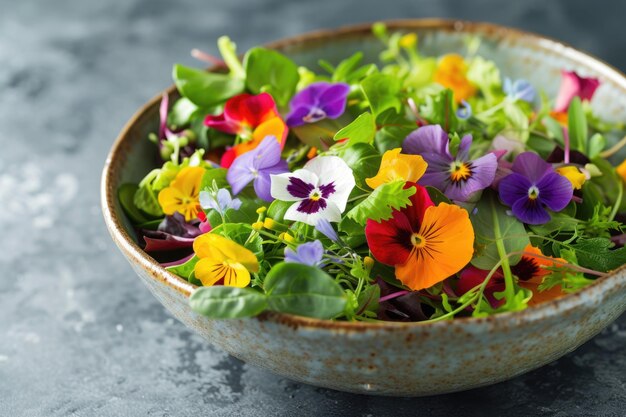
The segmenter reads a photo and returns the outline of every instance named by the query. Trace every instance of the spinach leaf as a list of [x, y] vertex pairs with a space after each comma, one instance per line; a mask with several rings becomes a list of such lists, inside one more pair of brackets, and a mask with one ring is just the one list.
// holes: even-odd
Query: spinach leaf
[[266, 309], [267, 305], [267, 297], [263, 294], [249, 287], [243, 288], [224, 286], [199, 287], [191, 296], [189, 302], [192, 309], [196, 312], [204, 316], [215, 319], [242, 318], [256, 316]]

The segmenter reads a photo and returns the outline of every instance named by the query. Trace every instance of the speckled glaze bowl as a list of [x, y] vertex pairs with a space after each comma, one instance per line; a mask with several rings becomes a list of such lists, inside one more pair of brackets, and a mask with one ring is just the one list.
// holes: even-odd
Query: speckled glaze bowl
[[[116, 198], [116, 190], [123, 182], [137, 182], [151, 169], [155, 147], [146, 138], [148, 133], [157, 130], [159, 97], [155, 97], [132, 117], [115, 142], [105, 165], [102, 180], [102, 203], [105, 220], [113, 239], [144, 283], [174, 316], [212, 343], [240, 359], [297, 381], [344, 391], [384, 395], [421, 396], [463, 390], [503, 381], [546, 364], [571, 351], [594, 336], [626, 310], [626, 271], [622, 269], [577, 293], [516, 313], [507, 313], [485, 318], [464, 318], [430, 324], [410, 323], [391, 323], [377, 324], [325, 321], [283, 314], [267, 313], [252, 319], [215, 321], [195, 314], [188, 306], [188, 298], [195, 286], [166, 271], [138, 247], [132, 228]], [[430, 55], [464, 51], [464, 36], [471, 34], [484, 38], [478, 53], [497, 62], [503, 74], [512, 78], [524, 78], [553, 96], [559, 85], [561, 68], [574, 69], [583, 75], [599, 77], [602, 83], [593, 101], [594, 109], [606, 118], [626, 120], [626, 77], [598, 60], [561, 43], [535, 35], [489, 24], [436, 20], [407, 20], [388, 22], [390, 30], [413, 31], [419, 35], [421, 52]], [[370, 32], [370, 24], [334, 30], [322, 31], [286, 39], [269, 44], [300, 64], [314, 66], [319, 58], [335, 62], [359, 50], [363, 51], [367, 60], [374, 61], [382, 47]], [[173, 87], [167, 91], [173, 99], [177, 93]]]

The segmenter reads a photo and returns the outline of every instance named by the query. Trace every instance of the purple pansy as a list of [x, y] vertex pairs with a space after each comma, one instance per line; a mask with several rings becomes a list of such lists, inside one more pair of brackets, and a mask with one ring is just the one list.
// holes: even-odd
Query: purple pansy
[[346, 105], [347, 97], [350, 91], [349, 85], [344, 83], [337, 83], [317, 82], [311, 84], [294, 96], [290, 103], [290, 112], [286, 118], [286, 122], [289, 127], [295, 127], [303, 125], [306, 123], [314, 123], [326, 118], [331, 119], [336, 119], [344, 113]]
[[522, 100], [531, 103], [535, 100], [536, 92], [534, 87], [527, 81], [523, 79], [518, 79], [514, 81], [509, 78], [505, 78], [503, 86], [503, 90], [508, 97], [513, 100]]
[[462, 202], [467, 201], [473, 193], [484, 189], [490, 186], [494, 179], [497, 166], [497, 157], [493, 153], [489, 153], [475, 160], [469, 160], [469, 151], [472, 141], [471, 135], [466, 135], [461, 139], [456, 156], [452, 156], [449, 149], [449, 138], [445, 131], [438, 125], [429, 125], [421, 127], [409, 134], [403, 143], [403, 152], [409, 154], [417, 154], [422, 156], [428, 164], [427, 170], [418, 182], [420, 185], [436, 187], [444, 193], [449, 199]]
[[229, 169], [226, 178], [232, 188], [233, 194], [237, 194], [251, 182], [253, 183], [256, 194], [262, 199], [269, 202], [273, 201], [271, 190], [270, 176], [274, 174], [279, 174], [288, 172], [288, 165], [286, 161], [281, 158], [281, 150], [280, 145], [274, 136], [266, 136], [258, 146], [253, 150], [245, 153], [235, 159]]
[[348, 198], [355, 185], [355, 180], [351, 168], [338, 156], [321, 156], [312, 159], [305, 164], [303, 168], [291, 173], [287, 173], [276, 175], [271, 175], [271, 196], [281, 201], [291, 201], [295, 203], [286, 211], [284, 218], [288, 220], [299, 221], [315, 226], [321, 218], [331, 222], [339, 222], [341, 218], [341, 213], [345, 210]]
[[566, 178], [556, 173], [550, 165], [533, 152], [525, 152], [517, 156], [512, 167], [512, 173], [501, 180], [498, 187], [501, 200], [512, 209], [513, 214], [521, 221], [528, 224], [543, 224], [549, 221], [551, 217], [547, 211], [546, 207], [553, 211], [557, 212], [565, 208], [571, 200], [573, 195], [573, 188], [571, 182]]
[[294, 250], [290, 248], [285, 248], [285, 262], [299, 263], [311, 266], [322, 266], [322, 261], [324, 250], [322, 243], [318, 240], [305, 243], [300, 245]]

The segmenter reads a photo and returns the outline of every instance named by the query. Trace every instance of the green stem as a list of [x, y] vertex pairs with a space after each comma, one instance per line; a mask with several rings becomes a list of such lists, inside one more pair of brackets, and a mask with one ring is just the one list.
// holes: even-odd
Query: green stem
[[514, 283], [510, 267], [509, 261], [501, 234], [500, 226], [494, 205], [494, 200], [491, 201], [492, 207], [492, 213], [495, 242], [500, 259], [504, 277], [505, 285], [505, 292], [506, 304], [509, 305], [513, 302], [514, 294]]
[[613, 221], [618, 212], [622, 202], [624, 185], [623, 185], [621, 180], [622, 179], [618, 178], [618, 193], [615, 204], [614, 205], [609, 217], [609, 221]]

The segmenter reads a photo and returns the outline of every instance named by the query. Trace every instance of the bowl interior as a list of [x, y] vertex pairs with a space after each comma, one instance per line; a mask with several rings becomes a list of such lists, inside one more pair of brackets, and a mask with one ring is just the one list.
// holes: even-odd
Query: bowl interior
[[[602, 83], [592, 102], [593, 109], [609, 121], [626, 120], [626, 78], [608, 65], [560, 43], [537, 36], [488, 24], [431, 20], [411, 20], [388, 23], [389, 31], [415, 32], [419, 36], [419, 52], [430, 57], [446, 53], [465, 53], [468, 36], [478, 36], [481, 40], [477, 54], [496, 62], [503, 77], [527, 79], [538, 89], [551, 96], [555, 95], [559, 86], [562, 69], [575, 70], [582, 75], [599, 77]], [[155, 146], [147, 140], [148, 133], [158, 130], [158, 112], [160, 96], [154, 98], [129, 121], [116, 143], [105, 168], [103, 183], [105, 218], [110, 211], [112, 220], [107, 219], [115, 240], [128, 256], [139, 260], [153, 270], [159, 270], [159, 274], [170, 275], [144, 254], [134, 242], [136, 235], [130, 222], [123, 213], [115, 192], [119, 185], [127, 182], [138, 183], [149, 171], [157, 166], [157, 151]], [[331, 31], [321, 31], [275, 42], [267, 46], [280, 50], [299, 64], [319, 71], [318, 60], [324, 59], [334, 64], [359, 51], [364, 53], [364, 62], [377, 62], [384, 45], [371, 34], [370, 24]], [[187, 294], [191, 285], [176, 277], [165, 277], [168, 282], [180, 281], [175, 287]], [[178, 97], [172, 86], [167, 92], [173, 97]], [[118, 228], [118, 236], [115, 230], [120, 223], [123, 230]]]

